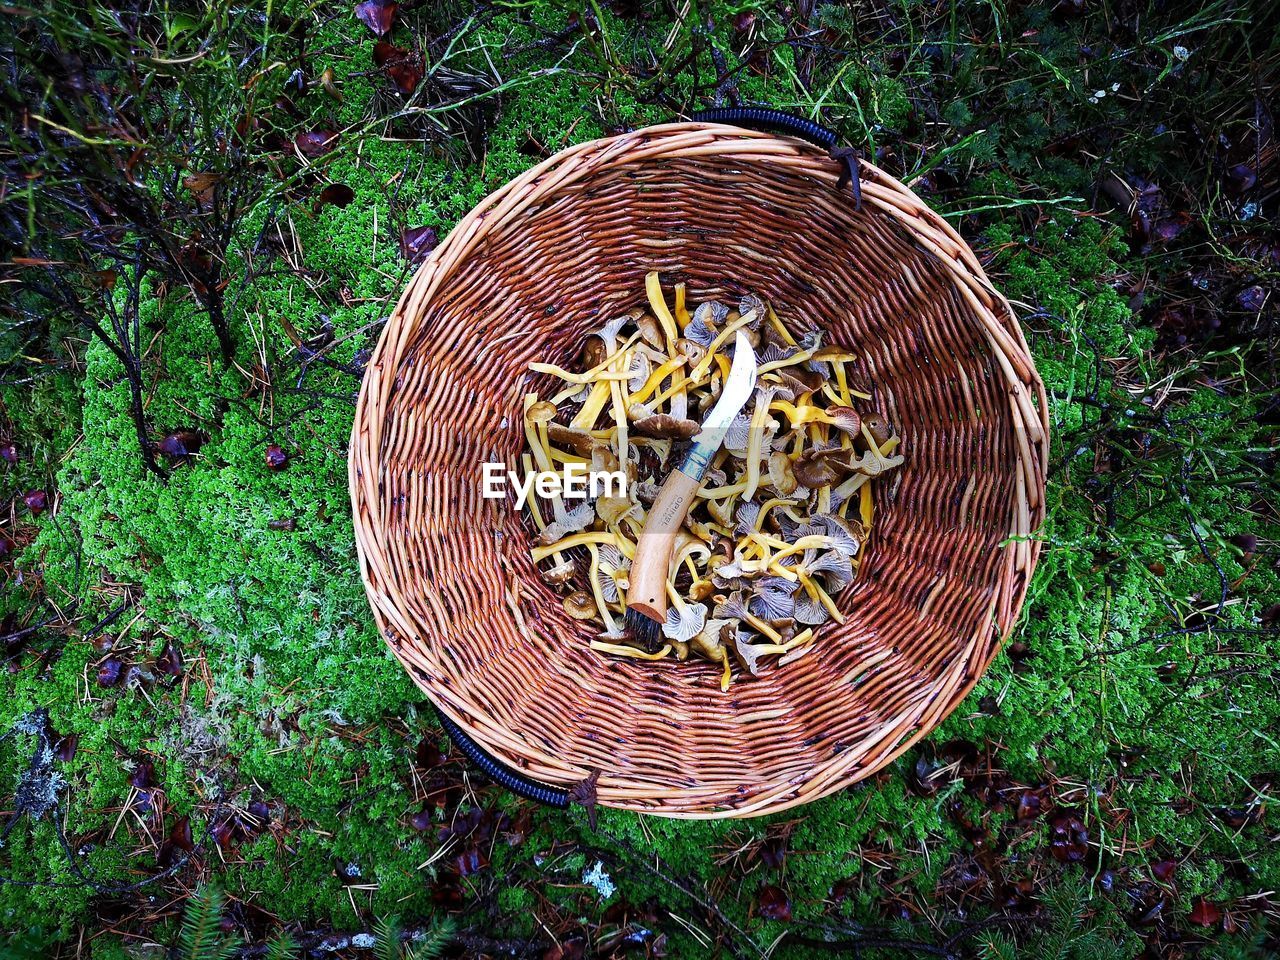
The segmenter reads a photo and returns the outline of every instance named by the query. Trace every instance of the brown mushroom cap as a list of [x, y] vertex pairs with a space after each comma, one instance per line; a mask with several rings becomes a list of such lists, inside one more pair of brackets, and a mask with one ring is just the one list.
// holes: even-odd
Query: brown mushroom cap
[[815, 371], [795, 365], [791, 365], [779, 368], [775, 371], [787, 386], [798, 393], [818, 391], [825, 381], [823, 375]]
[[690, 419], [673, 417], [668, 414], [654, 414], [636, 421], [631, 425], [637, 434], [654, 438], [688, 440], [698, 434], [701, 429], [699, 422]]
[[539, 569], [539, 574], [546, 583], [553, 585], [561, 585], [569, 581], [574, 575], [576, 568], [572, 560], [564, 559], [561, 561], [546, 569]]
[[529, 421], [533, 423], [549, 423], [553, 420], [557, 413], [557, 408], [551, 402], [543, 400], [532, 404], [526, 412], [526, 416]]
[[547, 426], [549, 439], [554, 444], [585, 456], [591, 452], [596, 442], [595, 438], [587, 431], [565, 425], [552, 421]]
[[591, 594], [585, 591], [579, 590], [568, 595], [563, 602], [564, 609], [573, 618], [579, 620], [589, 620], [598, 614], [597, 604]]
[[792, 465], [792, 471], [797, 482], [805, 487], [814, 488], [830, 485], [840, 478], [841, 473], [836, 466], [837, 459], [847, 451], [837, 450], [811, 449], [801, 454]]
[[580, 365], [584, 371], [594, 369], [604, 362], [607, 357], [607, 350], [603, 339], [597, 334], [589, 334], [584, 343], [580, 355]]
[[694, 366], [704, 358], [706, 354], [706, 348], [698, 343], [686, 337], [683, 337], [676, 340], [675, 345], [678, 353], [686, 357], [690, 366]]
[[895, 433], [893, 425], [879, 413], [872, 413], [863, 418], [863, 422], [876, 441], [877, 445], [882, 445], [890, 439]]
[[635, 322], [643, 341], [656, 348], [665, 348], [665, 338], [661, 327], [656, 318], [647, 313], [639, 315]]

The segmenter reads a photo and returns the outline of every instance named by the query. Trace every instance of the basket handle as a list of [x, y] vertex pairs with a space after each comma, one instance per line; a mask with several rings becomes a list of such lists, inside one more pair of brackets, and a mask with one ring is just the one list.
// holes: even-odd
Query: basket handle
[[694, 112], [690, 116], [691, 121], [732, 125], [763, 132], [778, 133], [806, 140], [828, 151], [831, 158], [841, 163], [843, 167], [837, 186], [842, 187], [847, 183], [851, 186], [856, 210], [861, 208], [861, 193], [859, 173], [859, 153], [854, 147], [837, 147], [838, 134], [813, 121], [779, 109], [756, 107], [721, 107]]
[[808, 119], [775, 108], [739, 107], [725, 107], [699, 111], [690, 115], [690, 119], [697, 122], [716, 123], [738, 126], [763, 132], [776, 132], [807, 140], [818, 146], [829, 150], [835, 147], [837, 136], [834, 132]]
[[481, 746], [439, 708], [433, 703], [441, 725], [451, 739], [469, 760], [495, 781], [520, 796], [550, 806], [563, 809], [568, 807], [570, 798], [568, 791], [527, 777], [496, 758]]

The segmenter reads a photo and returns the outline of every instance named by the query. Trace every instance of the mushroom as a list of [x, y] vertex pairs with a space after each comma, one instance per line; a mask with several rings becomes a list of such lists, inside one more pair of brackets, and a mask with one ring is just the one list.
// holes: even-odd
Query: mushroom
[[766, 346], [757, 353], [758, 360], [762, 365], [768, 363], [780, 363], [792, 357], [797, 351], [792, 347], [769, 342]]
[[865, 417], [863, 422], [878, 446], [882, 446], [895, 435], [894, 426], [878, 413], [872, 413]]
[[[545, 435], [548, 425], [555, 417], [558, 409], [548, 401], [536, 399], [536, 395], [529, 395], [534, 398], [525, 412], [526, 419], [538, 429], [540, 435]], [[543, 447], [549, 446], [544, 438]]]
[[804, 452], [792, 463], [792, 469], [795, 480], [801, 485], [810, 488], [818, 488], [830, 485], [840, 478], [840, 474], [832, 462], [832, 453], [839, 455], [844, 452], [837, 450], [812, 449]]
[[802, 536], [819, 532], [828, 538], [830, 548], [848, 557], [856, 555], [860, 548], [861, 541], [848, 522], [838, 517], [829, 515], [821, 515], [813, 518], [812, 525], [797, 532]]
[[827, 608], [806, 587], [798, 592], [794, 608], [795, 619], [800, 623], [811, 626], [818, 626], [830, 620], [830, 614]]
[[573, 618], [579, 620], [589, 620], [596, 616], [598, 612], [596, 603], [592, 595], [584, 591], [578, 590], [568, 595], [563, 602], [564, 609]]
[[730, 593], [715, 607], [714, 614], [715, 618], [734, 619], [746, 622], [757, 630], [776, 642], [780, 642], [782, 638], [774, 627], [750, 611], [743, 591], [738, 590]]
[[672, 640], [689, 642], [703, 630], [707, 620], [707, 607], [701, 603], [679, 604], [668, 609], [666, 620], [662, 626], [662, 634]]
[[551, 421], [546, 424], [549, 441], [584, 456], [590, 453], [596, 441], [589, 431], [584, 430]]
[[647, 313], [643, 313], [635, 321], [637, 328], [640, 332], [642, 340], [657, 349], [661, 349], [665, 346], [665, 342], [663, 330], [657, 319]]
[[792, 617], [795, 604], [794, 596], [795, 584], [784, 578], [775, 576], [762, 578], [753, 584], [750, 606], [751, 611], [765, 620], [774, 621]]
[[689, 596], [696, 601], [700, 601], [708, 599], [716, 591], [717, 587], [714, 581], [710, 579], [699, 578], [692, 581], [688, 591]]
[[833, 425], [837, 430], [850, 436], [854, 436], [860, 433], [862, 422], [857, 412], [852, 407], [832, 405], [827, 407], [825, 411], [827, 422]]
[[588, 502], [581, 504], [570, 511], [565, 511], [558, 498], [553, 501], [553, 506], [558, 507], [559, 518], [551, 522], [531, 541], [536, 548], [553, 544], [572, 533], [585, 530], [595, 514], [594, 506]]
[[846, 618], [838, 609], [832, 599], [818, 582], [802, 571], [800, 577], [803, 589], [798, 594], [795, 609], [796, 620], [807, 624], [816, 625], [826, 621], [830, 617], [843, 624]]
[[811, 393], [821, 389], [825, 379], [820, 373], [795, 365], [779, 366], [774, 372], [778, 375], [780, 379], [798, 395], [804, 393]]
[[725, 526], [731, 526], [734, 522], [733, 511], [731, 505], [732, 497], [721, 499], [710, 499], [706, 501], [707, 511], [717, 522]]
[[[594, 500], [596, 513], [607, 525], [615, 525], [625, 517], [634, 513], [638, 508], [638, 504], [630, 497], [625, 495], [619, 496], [599, 496]], [[621, 468], [618, 459], [607, 444], [595, 441], [591, 449], [591, 467], [594, 472], [619, 472]]]
[[837, 593], [853, 581], [854, 572], [850, 556], [839, 549], [834, 548], [826, 552], [807, 551], [801, 566], [806, 575], [820, 577], [832, 593]]
[[660, 277], [658, 271], [651, 271], [646, 275], [645, 284], [647, 297], [651, 311], [660, 325], [662, 344], [670, 354], [675, 339], [679, 336], [679, 332], [676, 321], [667, 304], [661, 289]]
[[637, 433], [649, 437], [669, 439], [688, 440], [697, 435], [701, 428], [698, 422], [690, 419], [678, 419], [667, 414], [658, 413], [636, 420], [632, 424]]
[[733, 635], [734, 651], [740, 661], [751, 676], [756, 677], [760, 676], [759, 667], [759, 658], [767, 651], [761, 646], [750, 643], [747, 638], [749, 635], [747, 631], [737, 630]]
[[653, 371], [653, 365], [650, 359], [645, 353], [638, 351], [631, 355], [629, 370], [628, 388], [633, 394], [641, 391], [647, 383]]
[[798, 482], [793, 471], [790, 458], [783, 451], [773, 451], [768, 455], [767, 466], [770, 485], [779, 494], [785, 496], [793, 493], [796, 489]]
[[722, 588], [727, 587], [729, 583], [745, 577], [749, 574], [743, 566], [743, 557], [735, 551], [733, 558], [728, 560], [721, 560], [710, 570], [714, 584]]
[[660, 486], [655, 482], [646, 480], [642, 481], [635, 485], [635, 489], [636, 499], [641, 503], [647, 506], [651, 506], [655, 501], [660, 490]]
[[599, 335], [593, 333], [588, 335], [584, 342], [580, 355], [579, 365], [585, 370], [590, 370], [599, 366], [608, 358], [604, 341]]
[[776, 431], [777, 425], [770, 415], [770, 407], [774, 396], [780, 388], [774, 384], [767, 384], [758, 388], [755, 404], [751, 418], [746, 457], [746, 474], [743, 498], [749, 500], [754, 497], [760, 481], [760, 466], [762, 458], [761, 449], [767, 449], [772, 438], [769, 429]]
[[706, 355], [706, 346], [686, 336], [676, 340], [676, 349], [687, 361], [690, 366], [697, 365]]
[[762, 299], [754, 294], [746, 294], [740, 299], [738, 310], [740, 316], [754, 315], [753, 319], [748, 322], [749, 328], [755, 330], [759, 328], [766, 315], [766, 307]]
[[575, 563], [571, 560], [560, 555], [559, 559], [554, 559], [552, 566], [546, 569], [539, 568], [539, 574], [546, 583], [556, 586], [565, 584], [575, 573]]
[[[628, 645], [610, 643], [603, 640], [593, 640], [590, 645], [592, 649], [601, 652], [626, 657], [652, 661], [664, 659], [670, 652], [672, 647], [669, 643], [654, 652], [646, 652]], [[612, 639], [617, 638], [612, 634], [602, 634], [601, 637]]]
[[686, 338], [705, 348], [709, 346], [728, 314], [728, 308], [715, 300], [702, 302], [695, 310], [691, 322], [685, 329], [684, 333]]
[[863, 454], [857, 455], [852, 451], [848, 451], [838, 462], [844, 470], [863, 474], [869, 477], [877, 477], [887, 470], [904, 462], [904, 458], [899, 455], [887, 457], [881, 456], [876, 449], [868, 448]]
[[745, 454], [750, 441], [751, 433], [751, 418], [740, 412], [735, 416], [726, 429], [725, 438], [723, 442], [723, 448], [731, 453], [741, 456]]
[[628, 575], [630, 568], [630, 562], [614, 545], [603, 545], [599, 550], [596, 578], [600, 594], [607, 603], [619, 603], [622, 595], [629, 587]]
[[734, 531], [739, 537], [743, 537], [756, 528], [756, 523], [760, 515], [761, 507], [759, 503], [747, 500], [739, 504], [735, 514]]
[[731, 674], [731, 670], [728, 652], [724, 646], [725, 632], [730, 626], [730, 622], [722, 619], [712, 619], [707, 621], [703, 629], [689, 641], [690, 648], [709, 661], [723, 663], [723, 671], [721, 681], [721, 689], [727, 691]]

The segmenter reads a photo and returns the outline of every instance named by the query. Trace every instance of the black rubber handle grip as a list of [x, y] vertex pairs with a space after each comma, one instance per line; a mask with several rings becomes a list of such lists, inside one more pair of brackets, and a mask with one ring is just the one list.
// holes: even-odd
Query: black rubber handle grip
[[569, 791], [531, 779], [494, 757], [467, 734], [437, 706], [433, 704], [442, 726], [450, 738], [471, 762], [480, 768], [493, 780], [520, 796], [557, 808], [567, 808], [569, 804]]
[[829, 151], [836, 146], [837, 135], [821, 125], [802, 117], [772, 108], [742, 107], [727, 107], [704, 110], [691, 114], [690, 119], [697, 122], [718, 123], [738, 126], [763, 132], [780, 133], [807, 140]]

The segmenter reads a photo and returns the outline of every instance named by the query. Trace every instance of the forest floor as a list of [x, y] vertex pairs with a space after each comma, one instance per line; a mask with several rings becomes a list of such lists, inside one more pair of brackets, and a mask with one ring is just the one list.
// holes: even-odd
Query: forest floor
[[[33, 162], [10, 125], [0, 241], [6, 287], [0, 339], [0, 584], [6, 669], [0, 687], [0, 808], [6, 809], [0, 867], [0, 951], [16, 956], [164, 956], [183, 920], [221, 919], [173, 957], [239, 937], [246, 958], [284, 931], [301, 950], [363, 958], [379, 919], [444, 936], [443, 956], [900, 957], [1259, 957], [1276, 955], [1280, 893], [1280, 522], [1276, 208], [1280, 198], [1274, 115], [1280, 43], [1245, 4], [1030, 4], [589, 2], [387, 4], [374, 0], [183, 15], [160, 6], [114, 20], [95, 4], [4, 11], [1, 32], [44, 57], [45, 95], [160, 76], [143, 120], [155, 126], [144, 152], [117, 128], [77, 131], [126, 159], [94, 174], [142, 179], [160, 200], [160, 229], [183, 240], [166, 268], [126, 256], [147, 238], [140, 219], [84, 254], [114, 325], [97, 335], [63, 292], [28, 276], [90, 240], [24, 213], [42, 202], [11, 166]], [[1019, 312], [1050, 397], [1053, 443], [1042, 559], [1011, 643], [963, 705], [917, 748], [869, 781], [784, 815], [741, 822], [680, 822], [601, 810], [598, 823], [514, 799], [451, 751], [429, 708], [378, 638], [358, 577], [345, 453], [362, 365], [414, 264], [487, 193], [563, 146], [717, 103], [775, 105], [820, 120], [918, 193], [962, 233]], [[155, 471], [145, 464], [132, 403], [136, 383]], [[230, 127], [257, 152], [228, 169]], [[101, 69], [124, 50], [145, 51], [129, 71]], [[167, 113], [215, 120], [166, 128]]]

